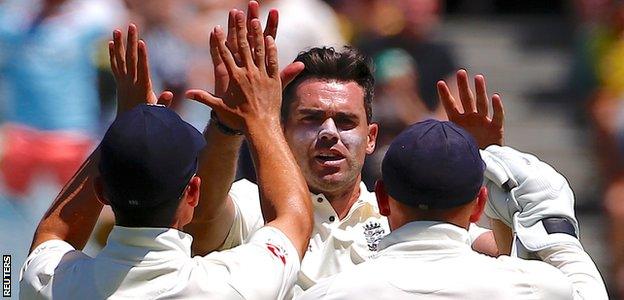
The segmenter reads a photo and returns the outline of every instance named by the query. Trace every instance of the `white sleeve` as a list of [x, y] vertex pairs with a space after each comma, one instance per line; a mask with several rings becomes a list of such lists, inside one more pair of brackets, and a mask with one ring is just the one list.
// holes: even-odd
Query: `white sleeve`
[[248, 243], [229, 250], [210, 254], [205, 257], [211, 260], [217, 260], [227, 267], [230, 277], [230, 285], [246, 299], [283, 299], [290, 294], [290, 290], [294, 287], [300, 267], [300, 260], [293, 244], [279, 229], [269, 226], [265, 226], [253, 233]]
[[232, 184], [229, 195], [234, 204], [235, 210], [235, 216], [228, 234], [223, 244], [218, 250], [224, 250], [233, 248], [247, 242], [252, 233], [264, 226], [264, 221], [260, 206], [259, 193], [257, 185], [245, 179], [242, 179]]
[[50, 240], [38, 245], [27, 258], [20, 272], [20, 299], [52, 299], [52, 281], [55, 270], [63, 258], [67, 253], [75, 250], [73, 246], [66, 242], [61, 240]]
[[580, 246], [562, 244], [551, 246], [537, 253], [540, 258], [545, 262], [555, 267], [565, 274], [572, 285], [574, 292], [574, 299], [608, 299], [605, 285], [600, 274], [591, 258]]
[[475, 242], [479, 236], [480, 236], [485, 233], [490, 232], [491, 230], [481, 227], [474, 223], [470, 223], [468, 230], [469, 235], [471, 244]]

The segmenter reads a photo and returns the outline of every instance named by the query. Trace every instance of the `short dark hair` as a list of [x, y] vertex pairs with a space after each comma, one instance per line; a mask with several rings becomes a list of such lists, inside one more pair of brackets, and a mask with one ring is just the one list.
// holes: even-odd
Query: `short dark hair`
[[115, 216], [115, 221], [116, 225], [127, 227], [168, 227], [172, 223], [181, 201], [181, 196], [180, 198], [165, 202], [149, 209], [139, 208], [119, 207], [112, 203], [111, 204], [111, 208]]
[[298, 85], [308, 79], [313, 78], [342, 81], [346, 82], [353, 81], [362, 87], [364, 94], [364, 105], [367, 117], [367, 122], [370, 123], [372, 119], [372, 102], [374, 95], [374, 67], [372, 59], [371, 59], [356, 49], [351, 47], [345, 46], [341, 51], [337, 51], [332, 47], [316, 47], [300, 53], [294, 61], [301, 62], [305, 65], [305, 69], [286, 87], [283, 93], [283, 100], [281, 110], [281, 116], [283, 121], [287, 120], [290, 110], [290, 106], [295, 98], [295, 92]]

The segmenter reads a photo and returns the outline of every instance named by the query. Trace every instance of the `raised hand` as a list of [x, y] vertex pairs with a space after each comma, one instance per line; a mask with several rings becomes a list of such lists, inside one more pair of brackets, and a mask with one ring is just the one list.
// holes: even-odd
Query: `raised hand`
[[[210, 51], [214, 67], [215, 85], [214, 95], [218, 97], [224, 97], [229, 85], [230, 77], [226, 66], [219, 53], [219, 42], [214, 32], [210, 37]], [[242, 12], [240, 10], [234, 9], [229, 12], [228, 19], [228, 31], [226, 39], [226, 45], [231, 52], [234, 59], [238, 66], [242, 66], [241, 57], [239, 53], [239, 39], [236, 34], [236, 15]], [[280, 75], [283, 87], [291, 81], [304, 69], [304, 64], [297, 62], [289, 65], [284, 69]], [[277, 10], [273, 9], [269, 12], [263, 36], [268, 37], [276, 38], [277, 29], [279, 18]], [[257, 1], [250, 1], [248, 4], [246, 28], [252, 28], [252, 20], [259, 18], [259, 5]], [[216, 111], [220, 121], [232, 128], [239, 129], [240, 124], [236, 125], [233, 119], [237, 118], [224, 111]], [[257, 46], [255, 38], [250, 30], [247, 36], [247, 40], [252, 53], [254, 52]]]
[[494, 94], [491, 99], [493, 110], [493, 116], [489, 117], [488, 98], [484, 75], [475, 75], [475, 79], [476, 98], [471, 90], [469, 85], [467, 72], [462, 69], [457, 72], [457, 82], [462, 110], [460, 112], [457, 100], [456, 101], [452, 95], [445, 81], [438, 81], [437, 86], [439, 98], [443, 105], [449, 120], [463, 127], [474, 136], [480, 148], [483, 149], [490, 145], [503, 145], [504, 137], [504, 113], [502, 101], [500, 95]]
[[116, 83], [117, 88], [118, 114], [128, 110], [141, 103], [170, 105], [174, 95], [168, 91], [164, 92], [157, 98], [152, 89], [152, 85], [149, 70], [147, 46], [144, 41], [138, 39], [138, 30], [135, 24], [130, 24], [128, 28], [127, 45], [124, 44], [121, 30], [113, 30], [113, 40], [108, 42], [110, 64]]
[[[211, 33], [211, 46], [216, 43], [216, 51], [227, 72], [229, 81], [226, 89], [219, 98], [201, 90], [191, 90], [187, 92], [187, 97], [203, 103], [211, 107], [219, 116], [222, 121], [227, 114], [229, 123], [227, 125], [237, 129], [247, 130], [249, 124], [255, 124], [254, 120], [266, 118], [279, 123], [279, 114], [281, 102], [281, 85], [277, 56], [277, 48], [271, 35], [263, 36], [261, 22], [257, 19], [247, 20], [243, 12], [237, 11], [229, 14], [234, 20], [234, 27], [229, 28], [230, 39], [227, 43], [225, 34], [219, 25]], [[236, 60], [235, 55], [240, 59], [240, 66]], [[247, 29], [247, 22], [251, 28], [248, 33]], [[237, 50], [230, 50], [235, 44]], [[251, 49], [251, 44], [255, 45], [255, 48]]]

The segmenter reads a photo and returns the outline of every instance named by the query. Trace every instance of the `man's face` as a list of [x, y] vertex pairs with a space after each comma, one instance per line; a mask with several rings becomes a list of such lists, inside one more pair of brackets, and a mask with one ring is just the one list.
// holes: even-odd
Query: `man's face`
[[300, 83], [297, 87], [295, 93], [295, 98], [291, 104], [288, 117], [284, 123], [284, 131], [287, 140], [312, 192], [317, 193], [336, 193], [349, 188], [360, 180], [360, 174], [366, 154], [370, 154], [374, 151], [377, 132], [377, 124], [367, 124], [366, 112], [364, 105], [364, 92], [362, 87], [355, 82], [344, 82], [311, 78]]

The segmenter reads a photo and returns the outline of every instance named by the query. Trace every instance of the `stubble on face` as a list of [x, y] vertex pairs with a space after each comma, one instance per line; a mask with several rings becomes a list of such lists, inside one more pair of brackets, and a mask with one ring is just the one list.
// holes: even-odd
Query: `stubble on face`
[[285, 120], [284, 129], [286, 138], [303, 173], [311, 191], [315, 193], [336, 194], [353, 189], [354, 184], [358, 185], [361, 177], [361, 171], [367, 150], [369, 129], [364, 104], [364, 92], [361, 86], [354, 82], [345, 82], [312, 78], [301, 82], [297, 87], [295, 94], [296, 99], [291, 103], [289, 117]]

